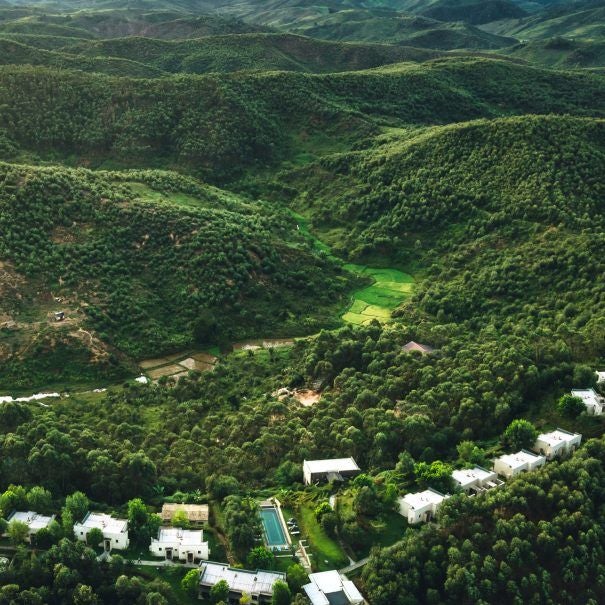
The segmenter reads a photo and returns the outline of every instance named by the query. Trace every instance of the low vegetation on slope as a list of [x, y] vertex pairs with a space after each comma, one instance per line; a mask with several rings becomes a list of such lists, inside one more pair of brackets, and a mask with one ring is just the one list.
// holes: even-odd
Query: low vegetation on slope
[[[4, 164], [0, 168], [3, 185], [0, 200], [0, 261], [11, 270], [15, 287], [2, 298], [2, 313], [8, 316], [5, 325], [15, 346], [3, 354], [2, 382], [27, 383], [29, 377], [21, 375], [16, 381], [14, 374], [26, 372], [31, 342], [44, 340], [51, 333], [63, 334], [67, 339], [81, 336], [85, 345], [89, 343], [81, 330], [94, 329], [87, 337], [110, 344], [123, 353], [136, 357], [201, 344], [210, 345], [251, 335], [308, 333], [336, 321], [338, 309], [345, 306], [348, 277], [331, 261], [316, 254], [297, 233], [291, 217], [266, 204], [245, 202], [184, 178], [158, 173], [94, 174], [84, 170], [37, 169]], [[66, 321], [54, 324], [52, 311], [66, 310]], [[165, 194], [159, 197], [144, 193], [148, 189]]]

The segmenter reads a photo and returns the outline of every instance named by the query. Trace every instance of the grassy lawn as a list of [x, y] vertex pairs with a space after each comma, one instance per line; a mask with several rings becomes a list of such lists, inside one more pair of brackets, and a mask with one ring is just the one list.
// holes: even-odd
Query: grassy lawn
[[348, 559], [339, 544], [325, 533], [317, 521], [314, 512], [312, 504], [302, 503], [299, 508], [297, 516], [303, 536], [307, 541], [312, 559], [313, 566], [319, 571], [323, 571], [333, 569], [338, 569], [348, 564]]

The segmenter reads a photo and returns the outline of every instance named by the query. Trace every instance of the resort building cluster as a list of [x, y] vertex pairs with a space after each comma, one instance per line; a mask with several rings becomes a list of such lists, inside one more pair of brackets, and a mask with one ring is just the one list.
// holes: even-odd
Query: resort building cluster
[[[503, 479], [510, 479], [523, 473], [536, 470], [542, 466], [548, 461], [571, 454], [580, 445], [582, 436], [559, 428], [552, 432], [540, 434], [533, 446], [533, 452], [524, 449], [512, 454], [505, 454], [493, 460], [493, 467], [491, 471], [479, 466], [469, 469], [453, 470], [452, 477], [454, 483], [470, 497], [503, 484]], [[440, 506], [450, 496], [430, 488], [425, 491], [407, 494], [398, 500], [400, 514], [405, 517], [410, 524], [433, 521]]]

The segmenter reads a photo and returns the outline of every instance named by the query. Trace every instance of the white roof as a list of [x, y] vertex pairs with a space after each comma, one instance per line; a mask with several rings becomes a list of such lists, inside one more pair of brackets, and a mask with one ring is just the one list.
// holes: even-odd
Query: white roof
[[542, 441], [552, 447], [562, 442], [567, 442], [573, 440], [578, 437], [581, 437], [581, 435], [575, 433], [571, 433], [560, 429], [556, 429], [556, 430], [548, 433], [540, 434], [538, 437], [538, 441]]
[[317, 460], [305, 460], [304, 465], [312, 474], [317, 473], [344, 472], [345, 471], [356, 471], [360, 470], [353, 457], [348, 458]]
[[221, 580], [225, 580], [231, 589], [238, 592], [245, 592], [251, 595], [263, 594], [272, 595], [272, 588], [274, 583], [279, 580], [285, 581], [286, 575], [280, 572], [273, 572], [260, 570], [254, 571], [232, 568], [225, 564], [208, 562], [201, 565], [200, 582], [207, 585], [212, 586]]
[[544, 457], [530, 452], [522, 450], [514, 454], [510, 454], [501, 456], [500, 459], [507, 464], [510, 468], [517, 468], [523, 466], [528, 463], [532, 463]]
[[597, 378], [597, 383], [601, 383], [605, 382], [605, 371], [598, 371], [596, 372]]
[[157, 542], [165, 544], [178, 544], [182, 546], [195, 546], [203, 544], [203, 530], [186, 530], [178, 528], [164, 527], [159, 529]]
[[448, 497], [432, 489], [429, 489], [422, 492], [406, 494], [402, 499], [413, 509], [420, 509], [426, 507], [427, 505], [438, 504]]
[[15, 511], [7, 520], [8, 522], [17, 521], [27, 524], [31, 531], [36, 531], [48, 527], [53, 520], [55, 516], [44, 516], [32, 511], [23, 512], [19, 511]]
[[127, 520], [114, 518], [108, 514], [102, 513], [89, 513], [80, 525], [83, 527], [88, 529], [97, 528], [105, 532], [115, 534], [125, 532], [127, 531]]
[[594, 389], [590, 388], [588, 389], [574, 389], [570, 392], [573, 396], [578, 397], [583, 400], [586, 405], [602, 405], [603, 399], [598, 395]]
[[310, 583], [303, 587], [313, 605], [325, 605], [331, 602], [325, 595], [332, 595], [336, 593], [341, 593], [347, 598], [350, 603], [358, 603], [364, 600], [354, 583], [341, 576], [337, 570], [309, 574]]
[[482, 481], [494, 476], [494, 471], [488, 471], [478, 466], [477, 466], [472, 469], [453, 470], [452, 475], [453, 479], [463, 486], [470, 484], [476, 481]]

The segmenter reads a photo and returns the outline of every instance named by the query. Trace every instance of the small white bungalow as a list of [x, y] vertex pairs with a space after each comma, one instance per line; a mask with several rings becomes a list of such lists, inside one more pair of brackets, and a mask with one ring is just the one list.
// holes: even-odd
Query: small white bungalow
[[32, 511], [23, 512], [21, 511], [15, 511], [6, 519], [9, 525], [14, 521], [21, 522], [28, 526], [30, 543], [31, 541], [31, 536], [37, 534], [42, 528], [47, 529], [55, 518], [55, 516], [45, 516]]
[[495, 487], [502, 484], [495, 471], [489, 471], [479, 466], [469, 469], [453, 470], [452, 477], [455, 482], [467, 493], [478, 493]]
[[360, 605], [364, 603], [363, 597], [353, 582], [345, 578], [337, 570], [309, 574], [310, 583], [302, 587], [305, 592], [312, 605], [330, 605], [334, 604], [345, 605]]
[[596, 371], [597, 383], [597, 384], [601, 384], [605, 383], [605, 371]]
[[361, 472], [360, 468], [352, 457], [348, 458], [315, 460], [304, 460], [303, 465], [304, 483], [309, 485], [318, 481], [341, 481], [345, 478], [353, 477]]
[[435, 351], [431, 346], [415, 342], [416, 341], [411, 341], [402, 347], [403, 352], [418, 352], [423, 355], [427, 355], [431, 354]]
[[590, 388], [588, 389], [573, 389], [571, 392], [572, 395], [581, 399], [586, 407], [587, 413], [590, 415], [602, 415], [605, 408], [605, 398], [599, 395], [594, 389]]
[[87, 534], [91, 529], [96, 528], [100, 530], [103, 534], [103, 540], [102, 544], [105, 551], [109, 552], [114, 549], [119, 550], [125, 550], [129, 547], [128, 522], [124, 519], [116, 519], [105, 513], [88, 513], [82, 522], [74, 524], [74, 534], [77, 539], [81, 541], [86, 541]]
[[407, 518], [409, 524], [415, 524], [434, 519], [438, 509], [443, 501], [450, 497], [430, 488], [422, 492], [408, 494], [398, 500], [399, 506], [399, 513]]
[[203, 530], [186, 530], [178, 528], [172, 528], [164, 527], [159, 529], [158, 535], [158, 539], [152, 539], [149, 550], [155, 556], [163, 557], [168, 561], [178, 560], [193, 564], [195, 561], [206, 560], [209, 558], [209, 547], [208, 542], [204, 542], [203, 537]]
[[526, 450], [522, 450], [514, 454], [507, 454], [497, 458], [494, 462], [494, 471], [508, 479], [523, 473], [535, 470], [545, 464], [546, 458], [543, 456], [535, 454]]
[[549, 433], [540, 434], [535, 443], [533, 449], [538, 453], [546, 457], [547, 460], [552, 460], [553, 458], [563, 456], [572, 452], [579, 447], [582, 437], [580, 434], [572, 433], [559, 428]]

